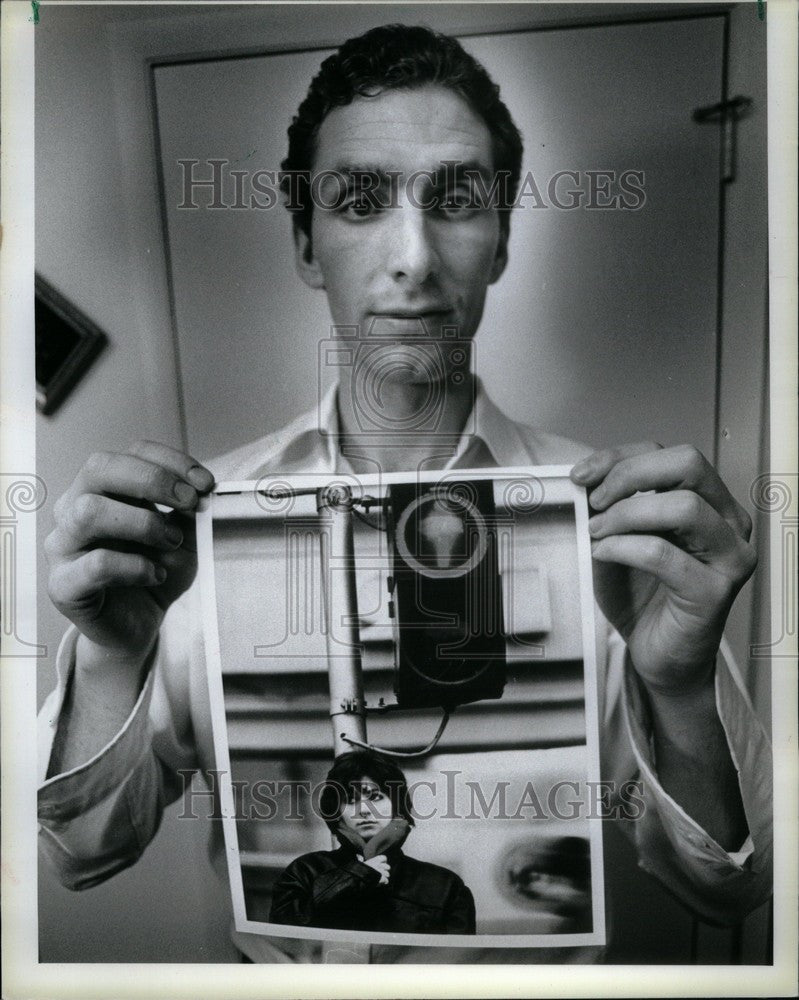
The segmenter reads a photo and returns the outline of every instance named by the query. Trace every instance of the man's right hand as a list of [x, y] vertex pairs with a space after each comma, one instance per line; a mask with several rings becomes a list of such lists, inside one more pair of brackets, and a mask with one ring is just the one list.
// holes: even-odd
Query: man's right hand
[[[151, 650], [167, 608], [192, 584], [197, 567], [194, 515], [200, 495], [209, 491], [215, 482], [211, 473], [193, 458], [168, 446], [147, 441], [138, 443], [125, 453], [96, 453], [90, 456], [66, 493], [55, 503], [55, 527], [44, 543], [50, 568], [48, 592], [57, 609], [73, 622], [98, 655], [84, 657], [83, 666], [90, 668], [90, 661], [142, 664]], [[157, 510], [157, 504], [171, 509], [167, 514]]]

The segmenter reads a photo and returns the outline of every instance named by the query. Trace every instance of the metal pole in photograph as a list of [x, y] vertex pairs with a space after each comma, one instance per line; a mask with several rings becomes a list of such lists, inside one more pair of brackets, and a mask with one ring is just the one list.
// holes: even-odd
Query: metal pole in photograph
[[322, 584], [325, 610], [331, 721], [333, 728], [334, 755], [353, 750], [344, 737], [366, 742], [366, 729], [356, 585], [353, 530], [352, 493], [347, 486], [337, 484], [320, 490], [317, 496], [317, 506], [320, 513], [327, 511], [327, 522], [321, 524], [320, 543], [322, 566]]
[[[323, 597], [325, 610], [331, 721], [335, 755], [354, 750], [344, 737], [366, 741], [366, 729], [357, 605], [351, 489], [345, 486], [337, 485], [317, 491], [317, 508], [321, 515], [327, 512], [329, 520], [320, 524], [320, 545]], [[367, 964], [371, 960], [369, 943], [323, 941], [322, 960], [325, 964]]]

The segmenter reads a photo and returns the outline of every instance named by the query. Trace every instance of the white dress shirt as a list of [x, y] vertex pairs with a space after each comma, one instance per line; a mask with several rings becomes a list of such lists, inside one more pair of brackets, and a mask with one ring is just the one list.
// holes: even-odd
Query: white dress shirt
[[[75, 889], [91, 886], [136, 861], [156, 831], [163, 808], [184, 790], [179, 771], [215, 768], [197, 581], [168, 611], [147, 678], [131, 715], [112, 741], [85, 764], [42, 781], [38, 796], [42, 847], [64, 884]], [[644, 816], [628, 826], [641, 864], [699, 916], [712, 922], [733, 923], [768, 898], [772, 890], [771, 801], [772, 750], [730, 656], [720, 656], [716, 672], [716, 703], [739, 779], [750, 835], [738, 853], [725, 852], [667, 793], [658, 781], [647, 721], [645, 698], [622, 641], [597, 610], [597, 651], [602, 779], [619, 783], [636, 777], [643, 782]], [[281, 430], [208, 463], [218, 480], [255, 480], [266, 474], [301, 472], [328, 474], [350, 471], [339, 450], [334, 386], [314, 409]], [[473, 413], [445, 468], [575, 464], [591, 449], [511, 421], [495, 406], [478, 382]], [[601, 957], [597, 948], [513, 949], [469, 949], [372, 946], [372, 961], [435, 962], [591, 962]], [[57, 656], [58, 683], [40, 712], [39, 762], [44, 779], [72, 671], [77, 630], [68, 630]], [[234, 943], [254, 961], [318, 961], [321, 948], [312, 942], [262, 937], [233, 931]], [[210, 850], [219, 876], [226, 878], [221, 823], [211, 821]]]

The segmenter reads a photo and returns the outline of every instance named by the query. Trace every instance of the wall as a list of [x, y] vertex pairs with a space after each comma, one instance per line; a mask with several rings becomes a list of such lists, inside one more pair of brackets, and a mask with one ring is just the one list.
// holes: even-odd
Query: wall
[[[36, 37], [37, 84], [36, 103], [36, 144], [48, 154], [36, 158], [37, 269], [108, 334], [109, 346], [55, 417], [37, 417], [38, 474], [47, 482], [48, 499], [38, 518], [40, 538], [50, 529], [54, 501], [65, 491], [90, 449], [119, 449], [139, 437], [177, 435], [177, 428], [151, 426], [152, 412], [144, 405], [143, 364], [137, 320], [137, 298], [129, 280], [128, 239], [120, 195], [120, 163], [116, 139], [117, 129], [109, 83], [111, 72], [102, 26], [87, 31], [86, 12], [76, 8], [43, 7]], [[45, 865], [39, 874], [41, 961], [210, 960], [228, 959], [226, 903], [212, 879], [205, 846], [206, 831], [201, 823], [177, 822], [175, 808], [169, 809], [155, 843], [133, 870], [77, 897], [61, 887]], [[65, 624], [49, 603], [43, 587], [39, 607], [39, 641], [47, 644], [48, 655], [38, 662], [39, 702], [54, 684], [54, 656]], [[136, 12], [106, 9], [101, 15], [104, 20], [136, 17]], [[38, 579], [46, 580], [46, 564], [40, 548]]]

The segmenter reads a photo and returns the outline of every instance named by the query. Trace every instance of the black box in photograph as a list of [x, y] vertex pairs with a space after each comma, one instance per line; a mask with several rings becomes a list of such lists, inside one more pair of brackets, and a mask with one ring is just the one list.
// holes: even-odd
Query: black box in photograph
[[395, 627], [395, 694], [401, 707], [453, 706], [502, 696], [506, 678], [502, 594], [498, 565], [496, 519], [492, 481], [479, 481], [394, 485], [389, 488], [389, 516], [392, 568], [390, 583]]

